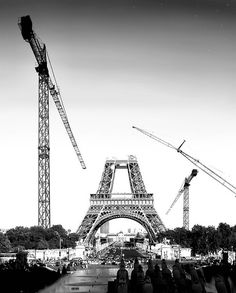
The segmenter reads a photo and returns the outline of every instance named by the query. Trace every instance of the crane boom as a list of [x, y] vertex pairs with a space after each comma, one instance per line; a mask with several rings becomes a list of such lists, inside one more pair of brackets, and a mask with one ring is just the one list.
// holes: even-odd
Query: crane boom
[[[39, 79], [38, 102], [38, 225], [48, 229], [51, 225], [50, 204], [50, 147], [49, 124], [49, 93], [51, 94], [66, 130], [82, 167], [84, 170], [86, 167], [81, 155], [69, 124], [67, 116], [57, 85], [53, 70], [47, 53], [45, 44], [41, 42], [35, 33], [32, 28], [32, 22], [30, 16], [28, 15], [20, 18], [18, 23], [24, 40], [29, 43], [38, 64], [36, 68]], [[49, 75], [49, 71], [47, 65], [47, 60], [49, 60], [53, 77], [55, 82], [55, 86]]]
[[181, 148], [185, 141], [183, 141], [181, 145], [177, 148], [175, 147], [171, 144], [165, 141], [146, 131], [137, 127], [133, 126], [133, 128], [144, 134], [157, 141], [173, 149], [174, 149], [192, 163], [212, 178], [218, 182], [226, 188], [236, 195], [236, 187], [229, 182], [218, 174], [202, 163], [198, 160], [181, 150]]
[[39, 66], [36, 68], [37, 72], [41, 71], [41, 70], [45, 71], [48, 76], [48, 85], [50, 93], [54, 101], [63, 123], [70, 139], [77, 156], [83, 169], [87, 169], [83, 159], [71, 129], [65, 109], [63, 105], [60, 93], [56, 86], [53, 83], [49, 75], [47, 64], [46, 48], [45, 44], [41, 43], [35, 33], [32, 29], [32, 22], [30, 16], [25, 16], [20, 18], [19, 24], [24, 40], [29, 43], [31, 47], [36, 59]]
[[86, 166], [83, 159], [78, 147], [75, 139], [70, 126], [65, 109], [64, 109], [63, 105], [60, 101], [60, 93], [59, 91], [55, 89], [55, 87], [52, 82], [50, 78], [49, 79], [49, 87], [50, 93], [54, 101], [61, 118], [67, 132], [77, 156], [83, 169], [86, 169]]

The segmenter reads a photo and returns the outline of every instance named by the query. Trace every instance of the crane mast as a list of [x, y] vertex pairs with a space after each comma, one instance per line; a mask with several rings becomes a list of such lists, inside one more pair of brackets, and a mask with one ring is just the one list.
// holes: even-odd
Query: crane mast
[[189, 188], [191, 180], [196, 176], [198, 172], [197, 169], [193, 169], [189, 177], [185, 178], [184, 182], [178, 192], [178, 193], [170, 207], [166, 213], [167, 214], [169, 213], [181, 195], [183, 194], [183, 227], [187, 230], [189, 230]]
[[229, 182], [218, 174], [202, 163], [197, 159], [188, 154], [181, 150], [182, 145], [184, 144], [185, 140], [184, 140], [178, 148], [174, 147], [173, 145], [146, 131], [137, 127], [133, 126], [133, 128], [144, 134], [157, 141], [165, 145], [166, 146], [171, 148], [175, 150], [200, 169], [205, 173], [222, 185], [236, 195], [236, 187]]
[[49, 91], [53, 98], [67, 132], [83, 169], [87, 168], [86, 167], [77, 145], [70, 127], [66, 113], [62, 103], [59, 91], [50, 78], [47, 63], [47, 53], [45, 44], [39, 41], [39, 40], [32, 28], [32, 22], [30, 16], [28, 15], [20, 18], [18, 23], [24, 40], [29, 43], [39, 66], [35, 68], [38, 74], [39, 81], [38, 94], [38, 225], [48, 229], [51, 225], [50, 202], [50, 150], [49, 127]]

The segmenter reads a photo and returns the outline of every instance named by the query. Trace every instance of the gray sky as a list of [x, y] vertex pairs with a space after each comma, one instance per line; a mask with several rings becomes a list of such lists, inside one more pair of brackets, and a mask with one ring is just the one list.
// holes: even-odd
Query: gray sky
[[[51, 181], [51, 224], [62, 224], [65, 228], [74, 231], [78, 228], [89, 207], [89, 195], [97, 191], [106, 158], [114, 157], [125, 159], [131, 154], [137, 156], [147, 191], [154, 194], [155, 208], [167, 227], [172, 228], [182, 225], [182, 197], [167, 217], [165, 213], [176, 195], [182, 183], [194, 167], [180, 155], [132, 129], [132, 125], [142, 128], [177, 146], [186, 138], [183, 150], [198, 159], [236, 185], [235, 129], [236, 121], [235, 78], [236, 74], [235, 1], [188, 1], [188, 6], [182, 1], [159, 1], [43, 1], [0, 1], [1, 69], [0, 125], [1, 141], [1, 199], [0, 228], [37, 225], [37, 187], [37, 142], [38, 78], [34, 69], [36, 62], [30, 47], [23, 39], [17, 24], [18, 17], [29, 14], [33, 22], [33, 29], [46, 45], [53, 65], [72, 129], [88, 169], [82, 170], [52, 100], [50, 107]], [[196, 224], [217, 226], [220, 221], [235, 225], [235, 207], [236, 199], [232, 193], [200, 171], [190, 186], [190, 227]], [[127, 182], [120, 186], [120, 191], [129, 192]]]

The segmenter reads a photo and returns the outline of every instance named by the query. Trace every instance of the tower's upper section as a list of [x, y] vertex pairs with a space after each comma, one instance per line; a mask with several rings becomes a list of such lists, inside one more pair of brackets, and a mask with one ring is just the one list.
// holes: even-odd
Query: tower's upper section
[[111, 198], [114, 182], [115, 177], [116, 169], [126, 169], [128, 175], [130, 186], [132, 194], [132, 198], [148, 198], [152, 197], [152, 194], [148, 194], [145, 187], [136, 157], [131, 155], [130, 155], [127, 160], [119, 160], [114, 158], [106, 160], [104, 169], [97, 193], [90, 197], [103, 198]]

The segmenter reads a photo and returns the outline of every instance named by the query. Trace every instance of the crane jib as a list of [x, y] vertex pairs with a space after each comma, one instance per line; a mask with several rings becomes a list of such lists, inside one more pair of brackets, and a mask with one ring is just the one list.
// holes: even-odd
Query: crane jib
[[[20, 28], [23, 39], [29, 43], [33, 52], [38, 63], [36, 70], [39, 75], [48, 77], [48, 86], [52, 97], [54, 101], [63, 123], [65, 127], [74, 149], [80, 162], [83, 169], [86, 169], [86, 167], [81, 154], [78, 147], [70, 126], [63, 104], [60, 100], [60, 96], [59, 92], [55, 88], [55, 86], [50, 78], [48, 69], [47, 64], [47, 58], [46, 45], [40, 42], [33, 30], [32, 26], [32, 22], [30, 17], [31, 16], [27, 15], [20, 18], [18, 24]], [[52, 71], [53, 73], [53, 68]]]
[[[133, 128], [155, 140], [169, 147], [174, 149], [192, 163], [216, 181], [222, 185], [233, 193], [236, 194], [236, 187], [229, 182], [223, 178], [218, 174], [202, 163], [197, 159], [184, 152], [180, 149], [185, 141], [184, 139], [183, 143], [177, 148], [175, 147], [169, 143], [142, 129], [133, 126]], [[193, 175], [197, 172], [193, 171], [192, 176], [196, 176], [197, 175]]]

